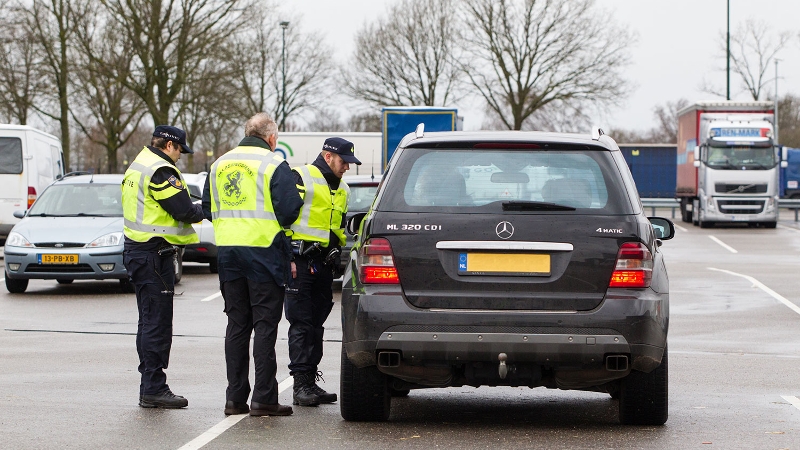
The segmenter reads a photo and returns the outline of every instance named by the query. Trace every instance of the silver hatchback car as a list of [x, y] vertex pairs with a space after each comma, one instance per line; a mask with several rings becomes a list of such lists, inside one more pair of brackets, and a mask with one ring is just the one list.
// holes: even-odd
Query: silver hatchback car
[[54, 279], [63, 284], [71, 283], [77, 279], [116, 279], [120, 281], [124, 290], [132, 292], [133, 288], [123, 264], [122, 255], [124, 245], [123, 228], [123, 216], [120, 186], [124, 175], [98, 175], [84, 174], [71, 176], [69, 174], [48, 187], [27, 212], [21, 211], [15, 212], [15, 216], [23, 219], [11, 230], [5, 244], [5, 284], [10, 293], [21, 293], [26, 290], [30, 279]]

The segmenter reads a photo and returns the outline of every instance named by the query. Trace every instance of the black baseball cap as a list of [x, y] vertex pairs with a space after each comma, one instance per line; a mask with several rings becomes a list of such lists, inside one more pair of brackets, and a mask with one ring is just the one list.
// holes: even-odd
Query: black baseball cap
[[352, 164], [361, 165], [361, 162], [354, 155], [354, 147], [353, 143], [341, 138], [335, 137], [326, 139], [323, 145], [322, 150], [338, 154], [345, 163]]
[[178, 143], [181, 147], [181, 153], [192, 154], [195, 152], [186, 144], [186, 134], [184, 130], [173, 126], [163, 125], [158, 125], [155, 129], [153, 136], [163, 138]]

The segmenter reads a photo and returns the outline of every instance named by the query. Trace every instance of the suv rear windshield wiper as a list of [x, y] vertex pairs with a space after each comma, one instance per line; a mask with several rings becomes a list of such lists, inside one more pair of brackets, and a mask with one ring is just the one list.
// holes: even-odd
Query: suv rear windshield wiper
[[546, 202], [530, 201], [510, 201], [508, 202], [503, 202], [502, 205], [504, 211], [573, 211], [577, 209], [575, 207]]

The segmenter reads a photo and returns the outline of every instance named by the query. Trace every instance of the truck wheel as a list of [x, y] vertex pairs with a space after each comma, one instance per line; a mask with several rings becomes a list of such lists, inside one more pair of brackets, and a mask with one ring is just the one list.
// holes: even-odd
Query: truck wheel
[[619, 405], [619, 420], [624, 425], [662, 425], [667, 421], [668, 415], [668, 351], [665, 345], [661, 364], [650, 373], [645, 373], [634, 370], [622, 380], [620, 388]]
[[391, 396], [386, 375], [381, 373], [376, 366], [370, 366], [363, 368], [357, 368], [349, 359], [342, 344], [341, 359], [340, 390], [340, 411], [343, 418], [348, 421], [385, 421], [389, 418], [391, 403]]
[[681, 218], [683, 222], [688, 223], [692, 222], [692, 211], [687, 211], [687, 207], [686, 202], [681, 202], [680, 210], [681, 214]]
[[29, 281], [28, 279], [20, 279], [18, 280], [10, 279], [7, 274], [5, 277], [5, 282], [7, 290], [11, 293], [24, 293], [27, 288]]

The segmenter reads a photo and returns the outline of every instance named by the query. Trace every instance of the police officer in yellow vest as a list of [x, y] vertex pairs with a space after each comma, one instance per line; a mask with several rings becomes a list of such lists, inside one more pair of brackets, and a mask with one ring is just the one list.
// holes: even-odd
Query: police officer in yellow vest
[[150, 145], [144, 148], [126, 171], [122, 186], [122, 197], [125, 241], [123, 262], [135, 287], [139, 316], [136, 341], [140, 364], [138, 369], [141, 374], [139, 405], [145, 408], [182, 408], [189, 404], [184, 397], [173, 394], [167, 384], [164, 371], [168, 366], [172, 337], [174, 278], [174, 255], [178, 246], [199, 242], [191, 224], [203, 220], [202, 208], [191, 201], [180, 171], [175, 165], [183, 153], [194, 153], [186, 143], [186, 132], [176, 127], [161, 125], [156, 127]]
[[321, 153], [312, 164], [294, 168], [297, 187], [304, 201], [300, 216], [291, 227], [295, 255], [292, 264], [293, 279], [286, 292], [285, 310], [287, 319], [290, 323], [289, 334], [290, 375], [294, 377], [293, 403], [302, 406], [313, 406], [337, 401], [337, 394], [324, 391], [317, 383], [322, 377], [318, 367], [323, 355], [323, 325], [332, 309], [332, 285], [341, 247], [346, 241], [344, 226], [349, 188], [341, 178], [351, 164], [362, 164], [354, 155], [353, 143], [341, 138], [329, 138], [324, 143]]
[[[275, 353], [278, 325], [281, 319], [286, 285], [290, 278], [291, 245], [286, 231], [298, 216], [302, 201], [296, 189], [290, 168], [281, 156], [273, 151], [277, 143], [277, 125], [267, 113], [258, 113], [245, 123], [245, 137], [237, 146], [214, 162], [204, 188], [203, 211], [213, 223], [218, 251], [218, 273], [228, 321], [225, 340], [225, 353], [228, 384], [226, 394], [225, 414], [249, 414], [253, 416], [283, 416], [292, 414], [292, 407], [278, 404], [277, 363]], [[255, 372], [251, 403], [246, 404], [250, 393], [249, 373], [250, 341], [253, 334], [253, 356]]]

